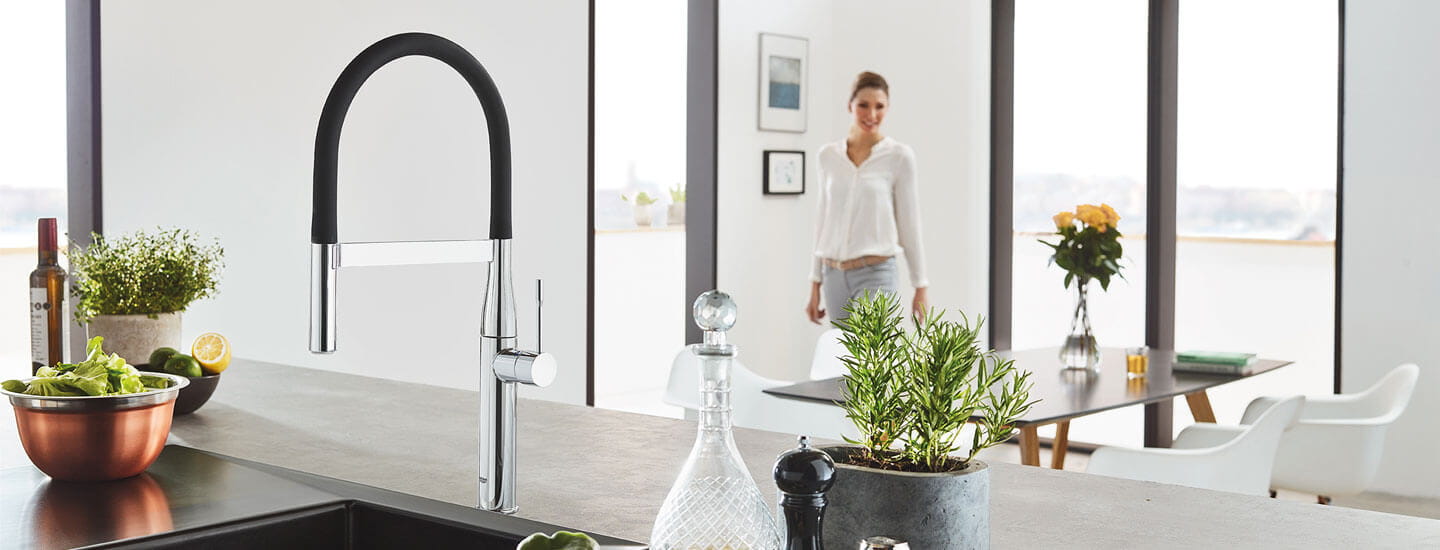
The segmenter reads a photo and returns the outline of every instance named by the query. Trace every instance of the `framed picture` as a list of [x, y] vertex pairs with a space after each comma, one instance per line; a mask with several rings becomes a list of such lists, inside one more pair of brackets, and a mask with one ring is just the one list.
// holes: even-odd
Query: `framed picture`
[[805, 153], [801, 151], [776, 151], [766, 150], [764, 154], [764, 194], [803, 194], [805, 190]]
[[794, 132], [804, 132], [806, 128], [808, 65], [808, 39], [774, 34], [761, 33], [760, 37], [759, 58], [759, 129]]

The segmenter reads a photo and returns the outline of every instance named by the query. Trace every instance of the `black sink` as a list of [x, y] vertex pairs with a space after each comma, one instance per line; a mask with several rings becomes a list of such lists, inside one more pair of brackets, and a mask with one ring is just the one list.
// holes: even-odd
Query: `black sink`
[[[72, 483], [53, 481], [33, 467], [0, 469], [0, 547], [34, 548], [237, 549], [286, 550], [449, 548], [512, 550], [526, 535], [571, 529], [325, 477], [172, 445], [167, 447], [154, 465], [137, 477], [106, 483]], [[636, 543], [590, 533], [606, 549], [641, 549]]]
[[523, 537], [503, 533], [473, 525], [459, 524], [433, 517], [358, 501], [350, 501], [299, 510], [217, 526], [163, 534], [132, 540], [101, 544], [91, 548], [161, 549], [213, 549], [218, 550], [263, 548], [267, 550], [370, 550], [412, 548], [442, 549], [513, 550]]

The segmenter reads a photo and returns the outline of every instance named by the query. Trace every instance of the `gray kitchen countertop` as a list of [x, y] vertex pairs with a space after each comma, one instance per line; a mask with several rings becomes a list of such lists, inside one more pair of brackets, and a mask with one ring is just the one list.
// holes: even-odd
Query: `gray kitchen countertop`
[[[473, 507], [478, 495], [478, 393], [239, 359], [226, 372], [213, 399], [196, 413], [175, 418], [172, 441], [214, 452]], [[998, 463], [992, 465], [991, 525], [994, 548], [1290, 548], [1440, 548], [1440, 521]], [[520, 406], [518, 516], [638, 541], [647, 541], [656, 513], [694, 441], [694, 422], [523, 399]], [[792, 435], [737, 428], [734, 439], [764, 495], [775, 498], [769, 470], [775, 455], [796, 445]], [[11, 414], [0, 425], [0, 466], [24, 465]]]

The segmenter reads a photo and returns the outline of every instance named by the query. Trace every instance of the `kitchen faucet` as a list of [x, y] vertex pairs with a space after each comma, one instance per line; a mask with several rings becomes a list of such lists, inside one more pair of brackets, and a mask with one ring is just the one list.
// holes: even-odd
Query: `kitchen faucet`
[[[336, 287], [339, 268], [370, 266], [488, 262], [486, 293], [482, 310], [480, 449], [480, 508], [509, 514], [516, 510], [515, 495], [516, 460], [516, 384], [523, 383], [544, 387], [555, 379], [557, 367], [552, 355], [515, 349], [517, 336], [512, 277], [511, 159], [508, 121], [499, 92], [485, 68], [468, 52], [450, 40], [426, 33], [405, 33], [386, 38], [365, 49], [343, 70], [326, 99], [318, 125], [315, 149], [312, 215], [310, 351], [329, 354], [336, 350]], [[395, 59], [415, 55], [427, 56], [446, 63], [468, 82], [481, 102], [488, 127], [491, 170], [490, 240], [386, 242], [339, 242], [337, 236], [337, 162], [340, 135], [346, 113], [358, 90], [374, 72]]]

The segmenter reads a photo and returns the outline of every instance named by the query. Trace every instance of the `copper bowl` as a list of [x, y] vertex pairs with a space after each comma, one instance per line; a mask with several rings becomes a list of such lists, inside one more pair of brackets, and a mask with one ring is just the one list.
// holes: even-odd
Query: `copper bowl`
[[13, 406], [22, 447], [35, 466], [53, 479], [67, 481], [106, 481], [132, 477], [144, 471], [158, 458], [168, 436], [176, 398], [188, 381], [183, 377], [160, 373], [151, 375], [171, 379], [171, 387], [141, 393], [107, 396], [54, 397], [28, 395], [1, 390]]

